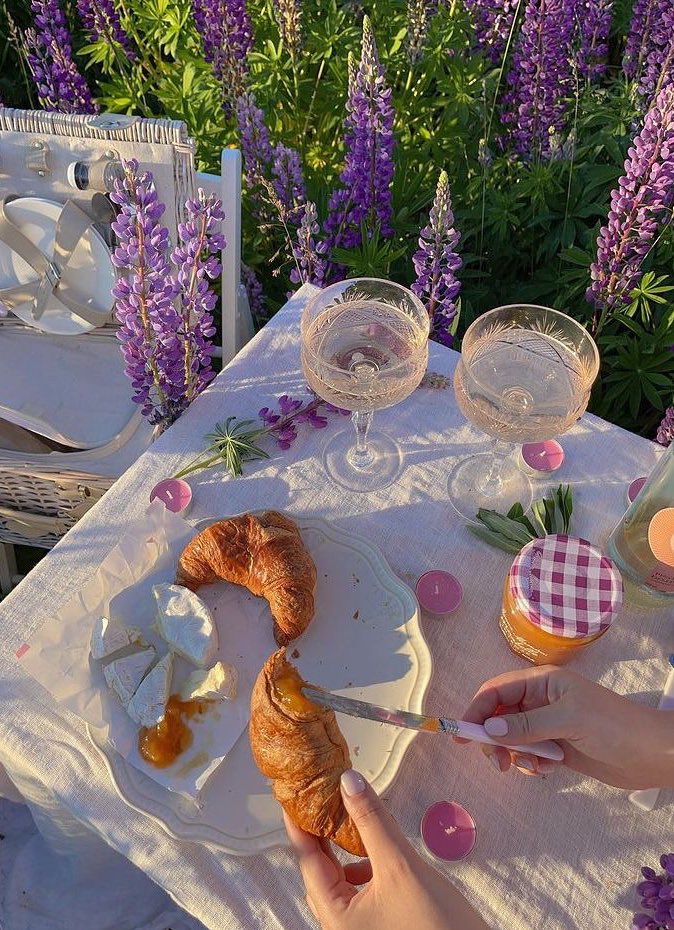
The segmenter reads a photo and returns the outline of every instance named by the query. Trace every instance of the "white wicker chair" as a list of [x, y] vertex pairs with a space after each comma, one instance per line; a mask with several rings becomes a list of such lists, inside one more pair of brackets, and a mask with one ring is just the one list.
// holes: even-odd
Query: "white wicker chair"
[[[216, 351], [225, 365], [252, 335], [253, 327], [245, 289], [240, 281], [241, 215], [241, 159], [238, 150], [223, 150], [220, 176], [194, 173], [193, 148], [183, 123], [166, 120], [144, 120], [108, 114], [93, 118], [0, 108], [0, 197], [9, 193], [40, 194], [62, 200], [73, 194], [57, 182], [50, 185], [40, 176], [41, 155], [46, 147], [54, 162], [75, 157], [93, 157], [112, 147], [122, 157], [134, 156], [153, 170], [160, 198], [168, 204], [164, 219], [174, 237], [184, 201], [198, 187], [217, 194], [223, 201], [225, 216], [222, 230], [227, 244], [222, 256], [222, 344]], [[137, 412], [114, 438], [97, 448], [69, 452], [29, 453], [0, 449], [0, 593], [6, 593], [16, 580], [15, 544], [51, 548], [133, 462], [151, 442], [151, 429]], [[111, 321], [86, 338], [115, 339], [116, 326]], [[37, 154], [28, 168], [24, 150], [33, 145]], [[0, 328], [24, 325], [10, 317], [0, 322]]]

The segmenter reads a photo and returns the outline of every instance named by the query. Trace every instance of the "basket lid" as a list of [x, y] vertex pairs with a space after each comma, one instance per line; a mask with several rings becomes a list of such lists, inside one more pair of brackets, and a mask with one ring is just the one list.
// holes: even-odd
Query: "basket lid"
[[136, 409], [132, 399], [132, 388], [126, 376], [118, 341], [111, 336], [83, 335], [75, 339], [65, 336], [54, 336], [17, 326], [0, 328], [0, 416], [9, 422], [72, 448], [89, 449], [104, 445], [116, 437], [130, 421]]
[[514, 560], [509, 577], [510, 590], [518, 609], [522, 610], [533, 624], [550, 634], [567, 638], [583, 638], [594, 635], [608, 628], [622, 604], [623, 586], [621, 577], [612, 561], [584, 539], [558, 534], [534, 540], [526, 545]]

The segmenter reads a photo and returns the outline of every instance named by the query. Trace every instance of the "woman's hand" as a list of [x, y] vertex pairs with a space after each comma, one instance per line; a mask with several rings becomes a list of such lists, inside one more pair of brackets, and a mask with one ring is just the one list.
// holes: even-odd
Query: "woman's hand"
[[515, 671], [493, 678], [482, 685], [463, 716], [465, 720], [482, 724], [490, 735], [504, 744], [522, 744], [545, 739], [557, 740], [564, 749], [564, 763], [555, 763], [511, 752], [500, 747], [484, 746], [483, 751], [500, 771], [506, 771], [512, 762], [529, 773], [546, 774], [561, 764], [613, 786], [624, 788], [674, 787], [674, 712], [660, 711], [640, 705], [564, 668], [545, 666]]
[[487, 930], [486, 925], [462, 896], [443, 876], [417, 854], [371, 788], [359, 773], [349, 770], [342, 777], [342, 793], [345, 805], [358, 828], [369, 858], [344, 866], [338, 862], [327, 840], [319, 839], [299, 829], [284, 815], [289, 838], [297, 854], [306, 889], [306, 902], [324, 930]]

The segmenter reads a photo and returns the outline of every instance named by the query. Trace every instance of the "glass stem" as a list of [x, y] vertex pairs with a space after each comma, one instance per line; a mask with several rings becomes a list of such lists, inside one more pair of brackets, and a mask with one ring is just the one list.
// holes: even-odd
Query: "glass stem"
[[491, 461], [490, 466], [481, 483], [479, 488], [480, 492], [486, 496], [493, 497], [498, 496], [501, 492], [503, 484], [501, 477], [501, 472], [503, 461], [510, 453], [510, 445], [502, 440], [495, 438], [491, 440], [489, 453], [491, 456]]
[[371, 425], [373, 417], [373, 411], [367, 412], [354, 412], [352, 415], [352, 422], [354, 426], [356, 434], [356, 443], [349, 454], [349, 461], [352, 466], [357, 469], [364, 469], [372, 465], [375, 457], [367, 444], [367, 438]]

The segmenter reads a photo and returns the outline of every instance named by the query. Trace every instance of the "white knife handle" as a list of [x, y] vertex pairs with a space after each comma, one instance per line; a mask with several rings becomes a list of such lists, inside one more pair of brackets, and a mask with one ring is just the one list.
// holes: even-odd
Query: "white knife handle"
[[[652, 811], [657, 803], [660, 788], [649, 789], [634, 791], [628, 795], [629, 801], [638, 808], [645, 811]], [[674, 709], [674, 668], [672, 668], [668, 676], [658, 707], [661, 710], [669, 710]]]
[[[554, 761], [563, 761], [564, 755], [562, 747], [551, 739], [546, 741], [533, 742], [527, 745], [504, 746], [510, 750], [516, 752], [534, 755]], [[456, 721], [458, 736], [474, 741], [492, 745], [503, 746], [504, 744], [488, 735], [483, 726], [465, 721]]]

